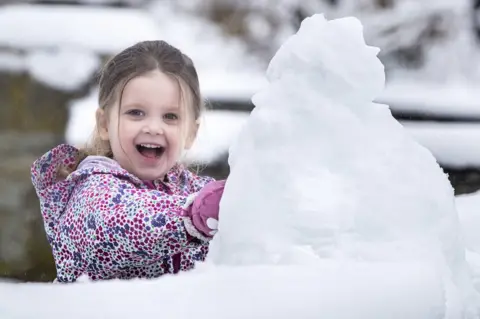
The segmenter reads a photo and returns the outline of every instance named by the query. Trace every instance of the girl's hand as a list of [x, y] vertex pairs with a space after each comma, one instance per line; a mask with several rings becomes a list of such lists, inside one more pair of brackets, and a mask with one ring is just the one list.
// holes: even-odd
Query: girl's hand
[[191, 205], [185, 211], [186, 215], [191, 218], [193, 226], [205, 237], [210, 238], [217, 232], [219, 215], [219, 203], [223, 194], [225, 184], [225, 180], [218, 181], [214, 181], [207, 184], [202, 190], [198, 192]]

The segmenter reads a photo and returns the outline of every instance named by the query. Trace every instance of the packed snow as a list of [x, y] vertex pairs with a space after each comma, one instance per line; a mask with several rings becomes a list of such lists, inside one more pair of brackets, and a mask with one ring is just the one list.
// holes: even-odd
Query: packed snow
[[436, 274], [423, 265], [384, 264], [372, 265], [359, 263], [342, 265], [325, 263], [316, 267], [294, 266], [260, 267], [221, 267], [151, 280], [112, 281], [108, 282], [70, 284], [0, 284], [0, 318], [5, 319], [58, 319], [67, 317], [73, 319], [98, 318], [116, 318], [120, 319], [137, 318], [200, 319], [263, 319], [268, 318], [283, 319], [300, 318], [304, 319], [327, 318], [350, 319], [354, 318], [377, 319], [413, 319], [442, 318], [444, 297]]
[[[212, 243], [208, 260], [194, 271], [152, 280], [113, 281], [65, 285], [47, 284], [0, 284], [0, 318], [38, 318], [42, 319], [100, 317], [162, 316], [170, 318], [334, 318], [469, 319], [478, 317], [478, 294], [474, 292], [451, 185], [430, 152], [412, 139], [400, 123], [394, 120], [387, 106], [372, 102], [384, 88], [383, 66], [376, 57], [378, 50], [364, 44], [361, 24], [354, 17], [327, 21], [321, 14], [305, 19], [297, 34], [288, 39], [272, 60], [267, 71], [268, 85], [254, 96], [255, 109], [243, 125], [231, 148], [229, 161], [231, 172], [221, 204], [220, 228]], [[30, 308], [24, 307], [24, 300], [28, 300]]]
[[[387, 106], [372, 102], [384, 88], [384, 68], [377, 56], [378, 50], [365, 45], [360, 22], [355, 18], [340, 19], [328, 22], [320, 14], [304, 20], [298, 33], [287, 40], [272, 60], [267, 71], [269, 86], [254, 96], [253, 101], [256, 107], [230, 150], [229, 164], [231, 170], [221, 204], [219, 231], [210, 246], [209, 262], [221, 265], [244, 265], [321, 264], [326, 261], [338, 264], [364, 262], [374, 265], [385, 262], [422, 263], [440, 276], [446, 301], [441, 312], [447, 318], [474, 318], [477, 309], [471, 308], [470, 299], [475, 297], [460, 232], [452, 186], [430, 152], [412, 139], [392, 116]], [[423, 318], [437, 318], [438, 313], [430, 313]]]

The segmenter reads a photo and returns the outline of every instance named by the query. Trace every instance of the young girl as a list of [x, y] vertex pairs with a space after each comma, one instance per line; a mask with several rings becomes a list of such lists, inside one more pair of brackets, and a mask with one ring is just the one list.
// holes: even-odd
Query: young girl
[[32, 165], [32, 181], [38, 195], [47, 235], [54, 254], [58, 282], [74, 282], [79, 276], [86, 275], [93, 280], [119, 278], [149, 278], [191, 269], [196, 261], [204, 260], [208, 250], [208, 242], [216, 230], [220, 198], [223, 192], [224, 182], [197, 176], [177, 163], [184, 152], [193, 144], [198, 128], [202, 105], [197, 74], [192, 61], [177, 49], [162, 41], [149, 41], [139, 43], [121, 52], [106, 64], [100, 78], [99, 107], [96, 113], [96, 129], [90, 146], [83, 151], [64, 143], [49, 151]]

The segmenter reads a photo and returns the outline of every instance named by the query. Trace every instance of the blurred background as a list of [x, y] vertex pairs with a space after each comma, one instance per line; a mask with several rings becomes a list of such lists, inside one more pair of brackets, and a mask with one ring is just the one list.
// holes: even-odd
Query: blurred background
[[324, 13], [328, 19], [354, 15], [362, 21], [367, 44], [379, 47], [381, 51], [379, 56], [386, 68], [387, 86], [377, 101], [389, 104], [393, 114], [413, 137], [432, 152], [449, 177], [457, 195], [474, 194], [480, 189], [480, 107], [479, 73], [480, 35], [480, 0], [67, 0], [19, 1], [0, 1], [0, 278], [24, 281], [51, 281], [56, 277], [53, 260], [45, 237], [37, 198], [30, 181], [29, 168], [34, 160], [56, 144], [66, 142], [79, 146], [86, 142], [93, 128], [97, 94], [96, 77], [101, 64], [112, 55], [130, 45], [142, 40], [163, 39], [176, 46], [192, 57], [198, 69], [202, 91], [209, 105], [196, 144], [185, 160], [191, 163], [200, 163], [205, 167], [201, 172], [221, 179], [228, 175], [227, 155], [229, 146], [253, 108], [250, 99], [265, 83], [264, 73], [269, 61], [286, 38], [296, 32], [302, 20], [315, 13]]

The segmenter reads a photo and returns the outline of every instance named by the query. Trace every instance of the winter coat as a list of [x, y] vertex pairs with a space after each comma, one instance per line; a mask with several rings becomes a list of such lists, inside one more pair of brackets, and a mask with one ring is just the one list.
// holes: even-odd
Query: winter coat
[[116, 161], [103, 156], [91, 156], [82, 161], [76, 170], [64, 179], [58, 179], [57, 172], [62, 165], [71, 165], [79, 154], [79, 150], [70, 145], [62, 144], [51, 150], [33, 163], [31, 171], [32, 182], [38, 195], [47, 237], [52, 249], [57, 271], [57, 281], [62, 282], [73, 282], [80, 276], [87, 275], [91, 280], [108, 279], [151, 278], [170, 273], [192, 269], [195, 262], [204, 260], [208, 250], [208, 243], [188, 235], [185, 229], [184, 220], [180, 215], [182, 207], [188, 196], [197, 192], [213, 178], [198, 176], [178, 165], [169, 171], [164, 181], [145, 182], [121, 168]]

